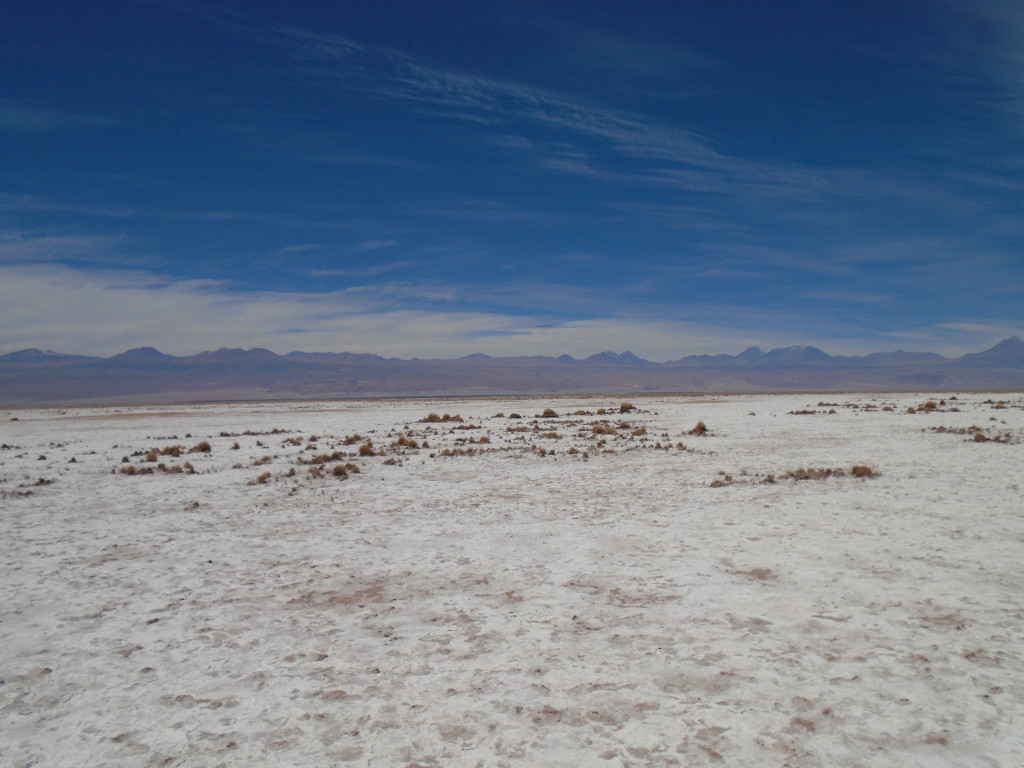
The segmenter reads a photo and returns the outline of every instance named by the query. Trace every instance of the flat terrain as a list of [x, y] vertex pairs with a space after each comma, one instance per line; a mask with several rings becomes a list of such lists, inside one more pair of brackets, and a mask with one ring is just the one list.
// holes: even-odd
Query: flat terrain
[[613, 398], [382, 401], [5, 411], [0, 416], [0, 762], [5, 766], [863, 766], [1018, 766], [1024, 763], [1024, 471], [1024, 395], [947, 394], [634, 397], [632, 410]]

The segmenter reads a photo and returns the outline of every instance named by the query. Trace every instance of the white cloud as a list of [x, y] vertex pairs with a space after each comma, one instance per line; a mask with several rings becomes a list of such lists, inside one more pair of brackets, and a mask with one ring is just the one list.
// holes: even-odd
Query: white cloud
[[[801, 336], [797, 331], [769, 330], [778, 317], [748, 311], [733, 324], [660, 319], [635, 314], [559, 320], [540, 314], [469, 310], [453, 302], [450, 309], [430, 309], [431, 302], [454, 301], [459, 289], [444, 285], [424, 286], [399, 283], [321, 293], [239, 292], [218, 281], [176, 281], [141, 271], [80, 269], [65, 266], [13, 264], [0, 267], [0, 352], [36, 347], [74, 353], [110, 355], [144, 344], [178, 356], [221, 347], [265, 347], [281, 353], [293, 350], [370, 352], [387, 356], [451, 358], [477, 352], [499, 355], [569, 354], [581, 358], [602, 350], [629, 351], [656, 362], [697, 353], [738, 352], [750, 345], [770, 347], [810, 343], [836, 354], [857, 354], [895, 347], [898, 342], [915, 341], [914, 348], [954, 353], [978, 350], [1010, 335], [1024, 334], [1020, 328], [977, 324], [951, 324], [918, 330], [913, 337], [894, 335], [888, 344], [868, 335]], [[798, 327], [787, 317], [786, 327]]]

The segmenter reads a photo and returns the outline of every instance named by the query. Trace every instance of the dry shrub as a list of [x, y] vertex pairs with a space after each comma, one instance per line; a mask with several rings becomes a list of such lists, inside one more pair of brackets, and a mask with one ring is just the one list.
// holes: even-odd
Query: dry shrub
[[642, 436], [647, 434], [647, 430], [645, 426], [641, 426], [633, 429], [632, 434], [634, 436]]
[[795, 470], [791, 470], [781, 475], [781, 478], [794, 480], [798, 481], [803, 480], [815, 480], [824, 479], [834, 476], [841, 476], [846, 473], [841, 469], [821, 468], [800, 468]]
[[698, 421], [696, 425], [688, 432], [689, 435], [700, 436], [704, 436], [708, 433], [708, 429], [706, 425], [703, 421]]
[[137, 475], [149, 475], [154, 474], [154, 469], [151, 467], [136, 467], [131, 464], [129, 464], [120, 468], [120, 473], [123, 474], [132, 476]]
[[155, 449], [147, 452], [144, 457], [144, 461], [149, 462], [155, 462], [158, 460], [159, 452]]
[[552, 431], [550, 432], [539, 433], [538, 437], [542, 438], [558, 440], [557, 439], [562, 439], [563, 435], [557, 432]]
[[265, 484], [271, 477], [271, 472], [264, 472], [259, 475], [251, 484]]
[[358, 433], [344, 437], [343, 444], [347, 446], [356, 444], [363, 440], [363, 436]]
[[509, 414], [508, 418], [511, 419], [520, 419], [523, 417], [518, 413], [514, 413], [514, 412]]
[[344, 465], [338, 464], [333, 467], [332, 471], [332, 475], [336, 478], [341, 479], [347, 479], [349, 475]]
[[184, 450], [183, 446], [179, 445], [173, 445], [162, 448], [160, 452], [161, 455], [166, 456], [179, 457]]
[[558, 413], [554, 409], [550, 408], [545, 408], [543, 412], [538, 416], [541, 418], [558, 418]]
[[192, 453], [210, 453], [212, 450], [212, 445], [207, 441], [201, 441], [192, 448], [189, 452]]
[[319, 465], [331, 462], [342, 460], [346, 456], [337, 450], [329, 454], [326, 453], [318, 454], [304, 462], [300, 461], [300, 463]]
[[458, 415], [451, 415], [447, 413], [440, 417], [437, 413], [430, 412], [427, 416], [420, 420], [420, 423], [460, 422], [464, 419]]
[[369, 440], [360, 446], [358, 452], [360, 456], [368, 457], [369, 456], [375, 456], [376, 454], [371, 441]]
[[608, 435], [616, 435], [617, 431], [613, 426], [605, 424], [595, 424], [592, 428], [592, 433], [595, 435], [599, 435], [603, 434]]
[[635, 410], [635, 406], [629, 402], [623, 402], [620, 404], [619, 411], [621, 413], [628, 413]]
[[851, 469], [850, 474], [858, 478], [872, 478], [877, 477], [881, 474], [871, 467], [866, 465], [854, 465]]
[[880, 472], [867, 465], [854, 465], [848, 472], [842, 468], [801, 468], [789, 471], [779, 476], [782, 479], [789, 479], [797, 481], [804, 480], [822, 480], [831, 477], [843, 477], [849, 474], [858, 478], [872, 478], [880, 476]]
[[273, 457], [266, 455], [258, 459], [253, 462], [253, 466], [261, 466], [271, 462]]
[[444, 449], [438, 455], [445, 457], [466, 456], [476, 456], [477, 450], [473, 448], [453, 448], [451, 449]]
[[420, 447], [418, 442], [412, 438], [404, 435], [400, 435], [397, 440], [391, 443], [389, 447], [394, 450], [402, 448], [417, 449]]

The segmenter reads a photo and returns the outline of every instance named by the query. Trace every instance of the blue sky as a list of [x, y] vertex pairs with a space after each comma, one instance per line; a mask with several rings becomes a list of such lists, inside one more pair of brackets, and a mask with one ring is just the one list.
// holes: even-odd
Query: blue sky
[[610, 348], [664, 361], [688, 354], [810, 343], [837, 354], [916, 348], [952, 354], [981, 349], [1024, 328], [1024, 3], [1006, 1], [756, 0], [436, 2], [97, 0], [89, 3], [15, 0], [0, 6], [0, 353], [28, 347], [107, 355], [145, 344], [179, 355], [223, 346], [366, 352], [405, 357], [452, 357], [473, 353], [586, 355]]

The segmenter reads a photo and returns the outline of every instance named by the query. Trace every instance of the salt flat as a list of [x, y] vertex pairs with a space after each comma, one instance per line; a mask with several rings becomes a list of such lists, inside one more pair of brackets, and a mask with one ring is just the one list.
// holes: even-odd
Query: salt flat
[[[435, 766], [1017, 766], [1024, 763], [1024, 574], [1024, 395], [796, 395], [632, 398], [633, 411], [611, 398], [386, 401], [7, 411], [0, 414], [0, 763], [6, 766]], [[688, 434], [702, 420], [708, 434]]]

